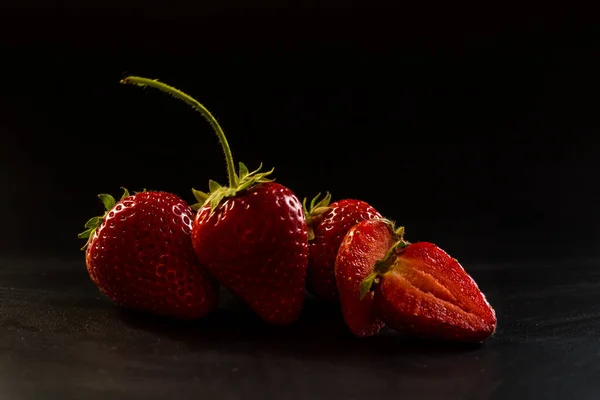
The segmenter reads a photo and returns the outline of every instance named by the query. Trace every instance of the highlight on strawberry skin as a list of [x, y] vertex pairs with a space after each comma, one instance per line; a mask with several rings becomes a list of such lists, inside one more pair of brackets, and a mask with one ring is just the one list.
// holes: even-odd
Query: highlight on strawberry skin
[[337, 255], [341, 244], [348, 231], [357, 223], [368, 219], [381, 218], [380, 213], [373, 207], [364, 201], [355, 199], [342, 199], [331, 203], [331, 194], [327, 193], [322, 199], [319, 192], [312, 200], [308, 206], [305, 198], [303, 205], [309, 232], [308, 236], [309, 242], [309, 259], [307, 273], [307, 289], [321, 300], [329, 302], [339, 302], [339, 296], [334, 269]]

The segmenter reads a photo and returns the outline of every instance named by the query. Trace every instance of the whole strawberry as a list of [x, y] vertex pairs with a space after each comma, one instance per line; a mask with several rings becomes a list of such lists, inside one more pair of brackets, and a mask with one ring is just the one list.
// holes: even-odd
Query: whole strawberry
[[201, 266], [194, 253], [191, 236], [193, 213], [187, 203], [175, 195], [166, 192], [146, 191], [131, 195], [126, 191], [117, 203], [112, 196], [105, 194], [99, 195], [107, 211], [103, 216], [90, 219], [86, 225], [87, 230], [80, 234], [78, 238], [87, 238], [86, 248], [86, 266], [92, 280], [105, 295], [118, 304], [130, 309], [186, 319], [198, 318], [207, 314], [216, 307], [218, 298], [218, 283]]
[[[382, 236], [377, 243], [372, 244], [373, 248], [382, 245], [388, 245], [388, 253], [373, 265], [373, 272], [361, 283], [361, 299], [370, 301], [374, 300], [372, 310], [387, 326], [402, 332], [409, 334], [444, 340], [475, 342], [483, 341], [495, 332], [497, 322], [495, 313], [473, 279], [467, 273], [458, 261], [434, 244], [425, 242], [411, 244], [405, 241], [399, 232], [394, 232], [392, 224], [388, 221], [370, 221], [388, 229], [388, 237]], [[390, 245], [389, 238], [395, 242]]]
[[274, 182], [267, 177], [273, 172], [248, 171], [244, 164], [239, 163], [239, 171], [235, 170], [232, 154], [224, 134], [217, 121], [207, 109], [189, 96], [169, 86], [154, 80], [136, 77], [123, 79], [124, 83], [153, 87], [166, 92], [190, 104], [208, 120], [218, 136], [226, 158], [229, 181], [229, 186], [222, 186], [213, 181], [209, 182], [210, 193], [193, 192], [199, 203], [193, 207], [199, 210], [193, 223], [193, 245], [199, 260], [224, 287], [240, 298], [266, 322], [281, 325], [290, 324], [299, 318], [304, 301], [306, 273], [308, 258], [307, 228], [301, 203], [290, 189]]
[[306, 198], [303, 203], [309, 231], [309, 260], [307, 274], [307, 287], [314, 295], [323, 300], [332, 302], [339, 300], [334, 268], [338, 250], [346, 234], [353, 226], [362, 221], [381, 217], [378, 211], [364, 201], [351, 199], [340, 200], [330, 204], [331, 196], [328, 192], [323, 199], [319, 201], [320, 193], [311, 201], [309, 209], [306, 205]]

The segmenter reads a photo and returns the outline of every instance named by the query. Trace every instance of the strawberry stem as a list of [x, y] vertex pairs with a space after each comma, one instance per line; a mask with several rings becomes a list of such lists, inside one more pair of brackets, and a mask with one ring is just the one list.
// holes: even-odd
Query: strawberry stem
[[210, 124], [216, 134], [224, 152], [227, 168], [229, 187], [237, 187], [238, 183], [238, 177], [235, 168], [232, 153], [224, 132], [216, 119], [207, 108], [192, 97], [181, 91], [157, 80], [134, 76], [130, 76], [121, 80], [120, 83], [134, 85], [142, 87], [151, 87], [167, 93], [189, 105], [201, 114]]

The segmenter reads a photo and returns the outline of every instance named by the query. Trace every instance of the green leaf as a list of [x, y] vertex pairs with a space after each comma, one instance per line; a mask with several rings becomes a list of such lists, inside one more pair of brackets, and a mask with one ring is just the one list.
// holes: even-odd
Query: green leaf
[[99, 225], [102, 220], [103, 217], [93, 217], [87, 221], [85, 225], [85, 228], [95, 228]]
[[258, 165], [260, 166], [255, 170], [248, 174], [252, 175], [256, 174], [261, 170], [263, 165], [262, 162]]
[[85, 231], [78, 234], [78, 238], [81, 239], [85, 239], [90, 237], [93, 232], [94, 232], [96, 228], [94, 227], [95, 228], [90, 228]]
[[130, 194], [128, 190], [126, 188], [122, 187], [120, 188], [124, 191], [123, 195], [122, 195], [120, 200], [124, 200], [123, 199], [130, 196]]
[[239, 163], [239, 179], [241, 180], [246, 177], [249, 173], [248, 169], [244, 163], [240, 162]]
[[209, 196], [208, 194], [198, 190], [192, 188], [192, 192], [195, 198], [198, 202], [198, 203], [203, 204], [205, 203]]
[[220, 187], [221, 189], [221, 185], [216, 182], [212, 180], [209, 180], [209, 188], [211, 192], [216, 192]]
[[323, 199], [320, 199], [321, 193], [319, 193], [311, 200], [309, 212], [311, 212], [312, 213], [315, 209], [324, 207], [328, 207], [330, 203], [332, 197], [330, 193], [326, 191], [326, 194]]
[[305, 214], [305, 218], [306, 216], [307, 218], [309, 211], [306, 206], [307, 198], [305, 197], [302, 202], [303, 210]]
[[402, 238], [404, 236], [405, 232], [405, 227], [403, 226], [401, 226], [395, 230], [395, 234]]
[[82, 251], [84, 251], [89, 244], [91, 237], [94, 233], [96, 229], [96, 227], [95, 227], [87, 230], [78, 234], [78, 238], [81, 239], [87, 239], [85, 244], [79, 249]]
[[[272, 174], [274, 172], [275, 168], [273, 167], [271, 170], [257, 174], [260, 178], [261, 180], [265, 177]], [[266, 181], [272, 182], [274, 179], [270, 179]], [[262, 168], [262, 163], [261, 166]]]
[[114, 197], [109, 194], [99, 194], [98, 197], [100, 198], [104, 205], [106, 211], [109, 211], [115, 206], [116, 202], [114, 198]]
[[379, 275], [375, 272], [372, 272], [368, 277], [363, 280], [360, 285], [360, 299], [362, 300], [371, 289], [374, 282], [374, 279]]
[[320, 197], [321, 195], [320, 191], [311, 201], [310, 206], [310, 211], [311, 211], [315, 208], [315, 204]]
[[215, 211], [224, 197], [224, 193], [220, 192], [213, 196], [213, 197], [210, 201], [211, 210], [211, 214]]
[[202, 205], [204, 204], [198, 203], [194, 203], [196, 204], [192, 204], [190, 207], [193, 211], [197, 211], [204, 206]]
[[310, 212], [310, 216], [319, 216], [330, 210], [330, 207], [316, 207]]
[[79, 249], [82, 251], [84, 251], [89, 244], [91, 237], [95, 231], [97, 229], [95, 228], [91, 228], [87, 230], [79, 234], [78, 233], [78, 238], [83, 239], [87, 239], [85, 244]]
[[226, 189], [224, 192], [223, 198], [226, 198], [235, 197], [239, 191], [233, 188], [226, 188]]
[[330, 203], [332, 197], [330, 193], [328, 192], [326, 192], [326, 194], [324, 198], [322, 200], [315, 204], [315, 208], [326, 207], [327, 207], [331, 204]]
[[322, 193], [319, 193], [311, 200], [309, 208], [307, 210], [306, 203], [307, 199], [305, 198], [303, 202], [303, 207], [308, 218], [318, 216], [324, 213], [329, 210], [329, 206], [331, 198], [331, 194], [327, 191], [324, 198], [320, 199]]
[[246, 189], [250, 186], [255, 183], [252, 179], [250, 179], [243, 182], [238, 186], [237, 191], [241, 191]]

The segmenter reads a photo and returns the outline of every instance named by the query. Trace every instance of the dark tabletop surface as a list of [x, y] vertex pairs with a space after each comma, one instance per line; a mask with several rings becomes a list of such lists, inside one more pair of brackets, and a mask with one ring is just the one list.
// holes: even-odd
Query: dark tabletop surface
[[98, 292], [89, 279], [83, 262], [52, 259], [3, 259], [0, 265], [0, 399], [132, 399], [136, 398], [275, 399], [395, 398], [410, 399], [600, 399], [600, 271], [597, 260], [574, 260], [494, 265], [472, 265], [468, 269], [484, 290], [499, 315], [499, 329], [494, 337], [481, 345], [460, 346], [407, 339], [388, 331], [372, 339], [355, 339], [349, 335], [335, 309], [323, 307], [313, 299], [308, 299], [303, 317], [295, 326], [284, 328], [266, 327], [225, 293], [219, 312], [198, 322], [186, 323], [131, 313], [114, 306]]
[[[597, 7], [519, 5], [518, 10], [491, 5], [434, 7], [416, 2], [391, 2], [388, 8], [337, 0], [338, 8], [317, 2], [247, 1], [106, 1], [4, 0], [0, 2], [0, 199], [0, 400], [42, 399], [305, 400], [382, 399], [600, 400], [600, 189], [599, 49]], [[157, 78], [192, 95], [208, 107], [223, 126], [236, 159], [251, 167], [275, 168], [274, 177], [304, 199], [327, 189], [335, 199], [362, 199], [407, 228], [409, 241], [431, 240], [460, 260], [496, 308], [499, 324], [497, 334], [483, 344], [465, 346], [410, 340], [390, 331], [369, 339], [352, 338], [337, 310], [308, 297], [301, 321], [287, 328], [267, 326], [224, 292], [219, 311], [192, 324], [128, 312], [110, 303], [89, 280], [77, 234], [89, 218], [103, 212], [97, 193], [120, 194], [119, 187], [169, 191], [191, 202], [191, 187], [206, 191], [209, 178], [225, 184], [224, 156], [208, 123], [188, 107], [160, 92], [118, 85], [127, 74]]]

